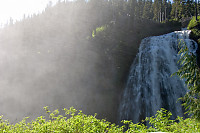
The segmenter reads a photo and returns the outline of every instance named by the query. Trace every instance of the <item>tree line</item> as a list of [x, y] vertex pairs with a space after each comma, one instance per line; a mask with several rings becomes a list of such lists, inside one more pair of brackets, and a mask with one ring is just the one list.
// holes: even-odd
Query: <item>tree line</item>
[[[114, 23], [126, 20], [128, 22], [127, 24], [130, 28], [134, 28], [135, 24], [136, 21], [140, 19], [146, 19], [151, 20], [158, 23], [172, 21], [172, 20], [179, 21], [184, 21], [188, 19], [192, 19], [190, 18], [195, 15], [196, 12], [200, 12], [200, 3], [193, 0], [138, 0], [77, 0], [72, 2], [68, 1], [64, 1], [60, 0], [60, 2], [59, 0], [54, 8], [58, 8], [65, 7], [66, 11], [65, 13], [68, 14], [67, 11], [68, 12], [72, 9], [76, 8], [76, 11], [73, 11], [75, 16], [75, 14], [79, 16], [82, 20], [82, 22], [87, 22], [91, 34], [97, 26], [98, 27], [108, 23]], [[51, 8], [51, 2], [47, 7], [47, 11], [50, 6]], [[78, 11], [78, 14], [74, 13]]]
[[[90, 26], [93, 30], [95, 26], [96, 27], [106, 24], [108, 22], [115, 22], [119, 20], [120, 19], [128, 19], [130, 24], [134, 25], [134, 21], [138, 19], [147, 19], [152, 20], [158, 22], [164, 22], [172, 20], [184, 21], [185, 19], [190, 18], [195, 15], [196, 11], [198, 14], [200, 11], [200, 2], [197, 2], [197, 0], [79, 0], [73, 1], [63, 0], [59, 0], [55, 5], [54, 7], [50, 1], [45, 10], [45, 11], [50, 9], [49, 8], [55, 7], [62, 8], [66, 8], [66, 12], [64, 13], [68, 14], [68, 10], [70, 10], [75, 7], [77, 10], [77, 6], [80, 10], [80, 14], [78, 15], [84, 17], [85, 20], [88, 21], [92, 22]], [[14, 23], [12, 19], [10, 19], [10, 23]], [[31, 15], [34, 16], [38, 16], [36, 15]], [[23, 18], [26, 19], [26, 16]], [[27, 17], [30, 18], [30, 16]], [[96, 24], [93, 23], [95, 22]]]
[[[78, 4], [82, 3], [81, 6], [86, 6], [91, 12], [90, 11], [90, 16], [95, 17], [94, 14], [98, 17], [99, 17], [99, 15], [106, 12], [107, 16], [103, 16], [108, 18], [108, 16], [114, 20], [118, 19], [121, 16], [126, 16], [130, 17], [130, 21], [131, 20], [142, 18], [153, 20], [159, 22], [167, 21], [171, 19], [180, 20], [188, 18], [190, 18], [195, 15], [196, 10], [196, 8], [198, 13], [200, 10], [200, 3], [195, 0], [143, 0], [86, 0], [76, 0], [74, 4]], [[66, 1], [63, 2], [67, 3], [71, 3], [72, 2]], [[58, 2], [61, 3], [61, 1]]]

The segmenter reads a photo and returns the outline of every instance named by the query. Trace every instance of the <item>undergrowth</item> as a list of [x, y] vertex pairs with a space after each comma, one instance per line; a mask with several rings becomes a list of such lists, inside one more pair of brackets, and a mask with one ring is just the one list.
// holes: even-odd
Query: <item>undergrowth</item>
[[196, 21], [195, 17], [192, 18], [188, 25], [187, 29], [191, 30], [190, 37], [192, 39], [196, 41], [196, 43], [197, 41], [199, 45], [200, 43], [200, 38], [199, 40], [200, 36], [200, 16], [198, 16], [198, 20]]
[[49, 118], [45, 118], [45, 116], [41, 116], [31, 122], [27, 122], [28, 117], [24, 119], [20, 122], [15, 124], [10, 124], [8, 120], [3, 120], [3, 116], [0, 117], [0, 132], [3, 133], [51, 133], [55, 132], [60, 133], [121, 133], [125, 132], [126, 133], [149, 132], [180, 132], [200, 132], [200, 124], [194, 120], [189, 118], [183, 120], [183, 118], [179, 117], [175, 120], [171, 120], [170, 118], [172, 114], [164, 109], [159, 110], [155, 116], [146, 118], [143, 122], [147, 124], [138, 123], [136, 124], [126, 120], [122, 121], [123, 125], [124, 126], [120, 126], [107, 121], [104, 119], [97, 119], [96, 115], [86, 115], [81, 112], [83, 111], [78, 111], [72, 107], [72, 108], [68, 109], [64, 109], [65, 113], [64, 116], [59, 114], [59, 110], [49, 111], [48, 107], [44, 107], [44, 108], [48, 114]]

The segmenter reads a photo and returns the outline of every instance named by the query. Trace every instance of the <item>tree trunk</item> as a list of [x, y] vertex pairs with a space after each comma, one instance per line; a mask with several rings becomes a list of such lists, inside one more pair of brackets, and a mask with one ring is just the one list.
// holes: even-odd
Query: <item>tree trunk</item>
[[196, 18], [196, 22], [198, 20], [197, 15], [198, 17], [197, 6], [197, 0], [195, 0], [195, 6]]

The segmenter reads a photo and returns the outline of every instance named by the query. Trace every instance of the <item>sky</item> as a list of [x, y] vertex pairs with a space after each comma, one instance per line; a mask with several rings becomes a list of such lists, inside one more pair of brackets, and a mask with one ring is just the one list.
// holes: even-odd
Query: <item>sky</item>
[[0, 0], [0, 24], [1, 26], [9, 22], [11, 17], [14, 21], [22, 19], [25, 16], [23, 15], [27, 16], [35, 13], [36, 14], [37, 14], [43, 11], [49, 2], [50, 1], [54, 4], [55, 2], [59, 0]]

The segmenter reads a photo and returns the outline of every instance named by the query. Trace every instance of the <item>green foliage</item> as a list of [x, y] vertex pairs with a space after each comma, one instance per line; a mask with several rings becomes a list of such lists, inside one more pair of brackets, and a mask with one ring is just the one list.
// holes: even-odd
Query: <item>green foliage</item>
[[152, 1], [148, 0], [147, 0], [144, 5], [143, 12], [143, 16], [141, 17], [148, 19], [152, 19], [153, 17], [153, 8]]
[[52, 111], [54, 112], [49, 111], [48, 107], [44, 107], [44, 108], [49, 115], [49, 119], [45, 119], [44, 115], [37, 118], [37, 119], [31, 122], [27, 122], [26, 118], [20, 122], [15, 124], [9, 124], [9, 122], [2, 119], [2, 115], [0, 118], [0, 132], [3, 133], [36, 133], [34, 132], [41, 133], [49, 133], [53, 132], [62, 133], [121, 133], [126, 132], [124, 133], [151, 132], [161, 131], [166, 132], [199, 132], [200, 130], [200, 123], [199, 123], [192, 119], [187, 118], [189, 119], [184, 120], [178, 116], [177, 121], [179, 122], [175, 122], [175, 120], [170, 120], [171, 113], [164, 109], [159, 110], [155, 116], [156, 117], [152, 117], [146, 118], [147, 119], [143, 122], [149, 122], [150, 125], [149, 128], [145, 125], [141, 123], [139, 123], [135, 124], [130, 121], [125, 120], [121, 122], [126, 125], [120, 126], [116, 125], [109, 122], [103, 119], [101, 120], [96, 118], [96, 113], [93, 117], [93, 115], [86, 115], [81, 112], [83, 111], [78, 111], [72, 107], [68, 110], [69, 109], [64, 109], [65, 113], [65, 116], [59, 115], [59, 111], [58, 110]]
[[176, 73], [180, 78], [184, 80], [186, 85], [189, 90], [184, 97], [181, 98], [179, 98], [185, 102], [183, 104], [189, 114], [194, 118], [198, 120], [200, 120], [200, 88], [200, 72], [198, 67], [196, 63], [196, 56], [190, 53], [187, 47], [183, 41], [181, 41], [180, 46], [179, 44], [180, 48], [179, 54], [181, 55], [179, 62], [181, 65], [182, 66]]
[[[180, 46], [179, 44], [180, 49], [179, 53], [181, 56], [179, 63], [180, 63], [182, 67], [176, 72], [177, 75], [184, 80], [186, 85], [189, 90], [184, 97], [180, 98], [180, 99], [184, 101], [183, 106], [186, 108], [187, 112], [188, 113], [194, 118], [198, 120], [200, 120], [200, 78], [200, 70], [196, 62], [196, 56], [195, 56], [189, 52], [187, 47], [183, 41], [180, 41]], [[189, 23], [188, 27], [187, 28], [191, 30], [190, 38], [198, 42], [199, 45], [200, 31], [199, 27], [200, 25], [200, 17], [198, 17], [198, 21], [197, 22], [194, 16], [193, 18]]]
[[[195, 1], [187, 0], [188, 1], [180, 0], [173, 0], [172, 5], [171, 13], [170, 14], [172, 19], [182, 20], [186, 18], [190, 18], [190, 17], [195, 15], [196, 12], [195, 9], [196, 8], [195, 5], [196, 4]], [[199, 10], [198, 8], [197, 10]]]
[[106, 30], [107, 26], [108, 25], [104, 25], [100, 27], [98, 27], [96, 28], [96, 32], [97, 34]]
[[189, 23], [187, 28], [190, 30], [192, 30], [192, 29], [197, 27], [200, 23], [200, 16], [198, 16], [198, 20], [197, 22], [194, 16]]
[[92, 36], [93, 38], [97, 35], [101, 34], [102, 33], [107, 29], [108, 25], [105, 25], [98, 27], [95, 29], [96, 30], [92, 32]]
[[200, 35], [200, 16], [198, 16], [198, 20], [197, 22], [194, 16], [193, 18], [189, 23], [187, 28], [190, 30], [191, 30], [190, 38], [194, 40], [199, 43], [200, 43], [200, 39], [199, 41]]
[[2, 133], [5, 132], [12, 132], [16, 133], [21, 132], [28, 133], [32, 132], [47, 133], [53, 132], [70, 133], [86, 133], [91, 132], [89, 133], [116, 132], [123, 132], [123, 127], [124, 126], [120, 127], [105, 120], [104, 119], [100, 120], [96, 118], [96, 115], [92, 116], [93, 115], [88, 115], [88, 116], [82, 113], [82, 111], [77, 112], [77, 110], [73, 108], [68, 109], [64, 109], [65, 113], [65, 116], [59, 115], [59, 111], [57, 110], [56, 110], [52, 112], [49, 111], [48, 106], [44, 108], [49, 115], [49, 120], [45, 119], [44, 115], [37, 118], [37, 119], [31, 122], [26, 122], [26, 119], [22, 120], [22, 122], [20, 122], [14, 125], [9, 124], [8, 122], [3, 120], [1, 116], [0, 123], [0, 128]]
[[170, 127], [172, 123], [173, 125], [174, 121], [175, 120], [170, 120], [171, 115], [172, 116], [171, 112], [166, 112], [168, 111], [162, 108], [161, 110], [157, 111], [157, 115], [156, 113], [155, 117], [146, 118], [146, 121], [149, 121], [149, 124], [154, 125], [148, 129], [155, 132], [156, 131], [161, 131], [166, 132], [170, 131]]

